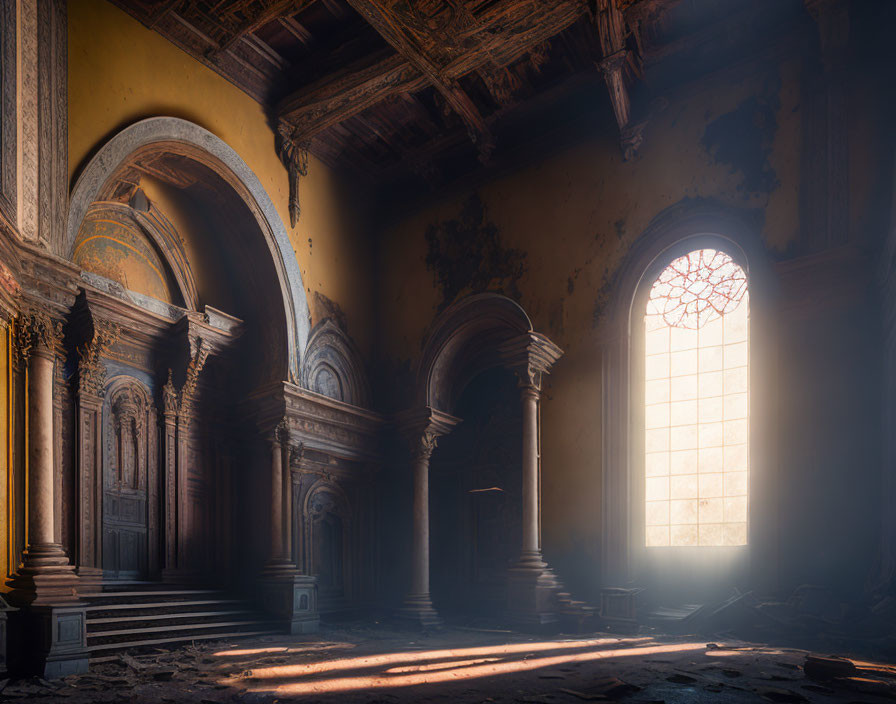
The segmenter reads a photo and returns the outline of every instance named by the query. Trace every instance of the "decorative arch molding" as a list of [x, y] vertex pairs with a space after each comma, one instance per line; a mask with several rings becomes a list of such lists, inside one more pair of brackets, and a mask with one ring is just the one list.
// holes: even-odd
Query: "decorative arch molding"
[[[602, 505], [601, 510], [601, 581], [608, 586], [627, 584], [639, 578], [639, 547], [635, 545], [637, 532], [633, 523], [635, 444], [634, 395], [641, 387], [634, 383], [635, 355], [641, 350], [634, 324], [639, 306], [646, 303], [646, 293], [663, 268], [674, 259], [698, 248], [715, 248], [727, 252], [746, 272], [750, 289], [751, 339], [761, 342], [751, 344], [751, 445], [757, 449], [752, 462], [760, 471], [751, 472], [751, 495], [760, 495], [763, 501], [774, 501], [776, 417], [773, 400], [761, 390], [775, 388], [776, 331], [773, 312], [777, 307], [777, 281], [758, 227], [740, 212], [712, 202], [681, 203], [660, 213], [637, 240], [622, 263], [605, 299], [610, 303], [597, 311], [601, 366]], [[751, 550], [771, 549], [777, 521], [775, 506], [768, 506], [761, 521], [754, 521], [750, 533]]]
[[418, 401], [422, 405], [450, 413], [459, 394], [471, 379], [480, 372], [503, 363], [501, 352], [502, 345], [534, 332], [531, 320], [519, 304], [503, 295], [492, 293], [482, 293], [463, 298], [445, 310], [435, 321], [424, 348], [417, 377]]
[[316, 393], [359, 407], [368, 407], [370, 403], [370, 394], [360, 354], [348, 336], [332, 319], [326, 319], [317, 324], [312, 331], [304, 357], [302, 368], [302, 383], [305, 388]]
[[130, 125], [111, 138], [89, 162], [77, 180], [71, 196], [64, 241], [60, 255], [70, 260], [78, 232], [90, 205], [102, 196], [104, 186], [128, 161], [135, 153], [146, 148], [163, 149], [166, 144], [176, 145], [180, 153], [214, 171], [232, 187], [250, 210], [264, 237], [274, 264], [283, 301], [287, 339], [288, 374], [294, 379], [300, 378], [301, 356], [307, 345], [310, 329], [310, 315], [299, 267], [285, 227], [269, 196], [252, 170], [230, 146], [206, 129], [183, 119], [171, 117], [152, 117]]

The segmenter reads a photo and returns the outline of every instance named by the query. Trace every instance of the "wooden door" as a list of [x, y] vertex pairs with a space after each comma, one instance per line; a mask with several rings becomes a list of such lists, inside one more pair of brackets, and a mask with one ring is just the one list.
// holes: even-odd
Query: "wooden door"
[[147, 426], [147, 395], [137, 384], [124, 384], [108, 395], [104, 410], [103, 437], [104, 454], [103, 469], [103, 569], [106, 577], [124, 579], [145, 578], [148, 570], [149, 522], [147, 490], [148, 468], [148, 437], [152, 431]]

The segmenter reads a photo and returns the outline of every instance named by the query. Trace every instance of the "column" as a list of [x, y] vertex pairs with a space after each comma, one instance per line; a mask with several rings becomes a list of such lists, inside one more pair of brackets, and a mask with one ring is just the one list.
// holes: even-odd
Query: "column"
[[429, 462], [438, 440], [433, 432], [423, 431], [411, 440], [413, 483], [412, 561], [411, 588], [398, 615], [419, 627], [434, 627], [440, 625], [441, 621], [432, 605], [430, 594], [430, 562], [429, 475]]
[[[29, 471], [27, 547], [23, 555], [23, 565], [16, 575], [33, 575], [31, 604], [45, 601], [75, 600], [70, 587], [76, 580], [67, 556], [61, 545], [54, 540], [54, 410], [53, 393], [56, 350], [62, 339], [62, 324], [43, 313], [31, 313], [20, 317], [17, 333], [20, 357], [28, 363], [28, 463]], [[66, 575], [66, 585], [55, 584], [60, 580], [55, 578], [51, 580], [37, 579], [38, 574]], [[20, 580], [15, 586], [27, 588]]]
[[540, 394], [540, 373], [536, 372], [525, 379], [521, 384], [522, 419], [522, 540], [521, 563], [543, 565], [540, 548], [540, 508], [539, 471], [540, 459], [538, 441], [538, 405]]
[[429, 479], [430, 459], [436, 447], [438, 437], [448, 433], [460, 420], [431, 407], [419, 409], [401, 414], [398, 419], [399, 426], [409, 446], [412, 461], [413, 483], [413, 506], [411, 566], [411, 587], [398, 614], [399, 618], [418, 628], [437, 628], [441, 622], [431, 602], [430, 589], [430, 559]]
[[319, 626], [319, 615], [317, 607], [317, 585], [315, 576], [303, 574], [292, 561], [291, 551], [292, 495], [290, 464], [287, 451], [290, 445], [289, 421], [285, 418], [269, 436], [270, 454], [270, 493], [269, 558], [261, 574], [260, 587], [265, 608], [293, 634], [315, 632]]
[[62, 324], [43, 311], [21, 315], [16, 324], [17, 355], [20, 362], [27, 362], [28, 394], [28, 465], [29, 504], [27, 528], [28, 545], [22, 556], [22, 564], [8, 582], [11, 588], [10, 601], [25, 608], [22, 615], [23, 646], [18, 667], [45, 677], [60, 677], [87, 671], [88, 662], [86, 643], [86, 615], [84, 605], [77, 597], [79, 581], [62, 546], [54, 541], [54, 406], [53, 397], [55, 356], [62, 339]]
[[430, 433], [426, 433], [420, 438], [413, 462], [413, 479], [414, 483], [413, 506], [412, 587], [411, 594], [429, 600], [429, 556], [430, 552], [429, 521], [429, 461], [436, 444], [436, 437]]
[[271, 471], [270, 482], [271, 494], [270, 517], [270, 565], [281, 565], [289, 562], [284, 552], [283, 488], [283, 474], [282, 447], [279, 428], [275, 432], [271, 441]]
[[542, 558], [540, 534], [540, 475], [541, 463], [539, 441], [539, 404], [542, 378], [562, 354], [562, 350], [538, 333], [530, 332], [507, 341], [499, 350], [504, 363], [517, 374], [521, 391], [522, 419], [521, 435], [522, 449], [522, 504], [521, 508], [522, 530], [520, 559], [508, 572], [507, 607], [509, 619], [522, 628], [540, 629], [556, 622], [559, 617], [560, 599], [565, 597], [557, 577]]

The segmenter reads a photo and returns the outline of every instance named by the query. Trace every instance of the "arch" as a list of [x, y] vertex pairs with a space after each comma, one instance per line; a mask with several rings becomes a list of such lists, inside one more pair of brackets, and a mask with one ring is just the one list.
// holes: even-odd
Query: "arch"
[[[749, 280], [751, 320], [750, 339], [774, 340], [769, 311], [775, 304], [775, 279], [759, 233], [759, 227], [738, 211], [705, 200], [676, 205], [659, 214], [637, 240], [622, 263], [605, 298], [611, 302], [597, 313], [602, 362], [602, 582], [608, 585], [630, 582], [638, 576], [643, 554], [638, 540], [640, 525], [636, 507], [638, 484], [635, 470], [641, 439], [637, 426], [639, 393], [643, 390], [637, 377], [640, 332], [643, 341], [643, 310], [650, 287], [669, 262], [695, 249], [709, 248], [725, 251], [744, 270]], [[751, 406], [751, 443], [755, 446], [757, 437], [769, 438], [775, 423], [775, 410], [757, 391], [769, 385], [756, 386], [755, 377], [767, 379], [774, 358], [773, 341], [751, 348], [750, 365], [754, 373], [750, 384]], [[771, 461], [766, 443], [761, 443], [762, 451], [755, 454], [750, 464], [763, 470], [751, 472], [751, 494], [760, 486], [763, 495], [770, 492]], [[755, 545], [774, 532], [774, 519], [751, 521], [750, 544]], [[764, 533], [757, 541], [757, 530]]]
[[317, 324], [311, 334], [303, 360], [302, 371], [302, 380], [304, 388], [355, 406], [367, 407], [371, 399], [360, 355], [348, 336], [332, 319], [326, 319]]
[[301, 357], [307, 345], [310, 329], [310, 315], [299, 267], [285, 227], [269, 196], [252, 170], [230, 146], [206, 129], [183, 119], [171, 117], [153, 117], [132, 124], [115, 135], [91, 159], [77, 180], [70, 199], [62, 256], [71, 259], [78, 232], [91, 204], [99, 198], [105, 185], [128, 161], [135, 153], [150, 147], [161, 151], [167, 145], [176, 146], [180, 154], [209, 168], [225, 180], [245, 203], [260, 228], [273, 261], [283, 302], [287, 340], [288, 375], [299, 380]]
[[450, 413], [461, 391], [476, 374], [501, 363], [499, 349], [502, 344], [520, 335], [533, 332], [531, 320], [519, 304], [503, 295], [492, 293], [482, 293], [463, 298], [445, 310], [436, 320], [425, 345], [417, 377], [418, 400], [424, 405]]

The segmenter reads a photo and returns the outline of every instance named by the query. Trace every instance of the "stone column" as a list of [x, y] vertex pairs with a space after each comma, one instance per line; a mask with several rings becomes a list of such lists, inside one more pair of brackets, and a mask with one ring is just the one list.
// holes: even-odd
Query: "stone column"
[[269, 565], [284, 565], [290, 568], [294, 568], [287, 556], [284, 547], [284, 523], [283, 446], [281, 440], [281, 430], [278, 426], [271, 440], [271, 461], [270, 484], [271, 495], [270, 510], [270, 550]]
[[522, 534], [520, 558], [508, 573], [508, 615], [512, 621], [523, 627], [541, 628], [558, 620], [558, 595], [561, 591], [561, 584], [542, 558], [540, 535], [540, 483], [539, 404], [542, 378], [563, 352], [541, 334], [531, 332], [506, 342], [500, 350], [503, 361], [517, 373], [521, 390], [522, 418], [521, 438], [522, 442]]
[[54, 368], [56, 353], [62, 338], [62, 324], [43, 311], [24, 314], [17, 320], [16, 340], [19, 362], [27, 362], [28, 394], [28, 468], [29, 504], [27, 530], [28, 543], [19, 568], [9, 581], [11, 602], [25, 606], [23, 631], [29, 641], [25, 650], [29, 659], [20, 666], [48, 677], [63, 676], [87, 670], [85, 611], [77, 596], [78, 579], [61, 545], [54, 540]]
[[540, 524], [540, 493], [539, 489], [540, 461], [538, 423], [538, 406], [540, 395], [540, 372], [538, 382], [530, 378], [521, 384], [522, 418], [522, 540], [521, 563], [526, 562], [543, 564], [541, 557]]
[[419, 439], [414, 451], [413, 462], [413, 528], [412, 551], [412, 575], [411, 592], [407, 601], [416, 604], [424, 610], [431, 610], [429, 571], [430, 541], [429, 497], [429, 462], [436, 445], [436, 437], [431, 433], [424, 433]]
[[284, 419], [269, 436], [270, 456], [270, 495], [269, 558], [261, 574], [261, 589], [264, 604], [269, 612], [286, 626], [290, 633], [307, 633], [317, 631], [319, 624], [316, 577], [302, 573], [292, 561], [291, 554], [292, 493], [290, 464], [284, 457], [290, 445], [289, 422]]
[[430, 560], [429, 477], [430, 459], [437, 443], [437, 437], [450, 431], [460, 420], [440, 411], [427, 407], [421, 410], [403, 414], [398, 421], [411, 449], [413, 478], [413, 503], [411, 588], [398, 615], [416, 627], [431, 628], [439, 626], [441, 622], [431, 602], [430, 589]]

